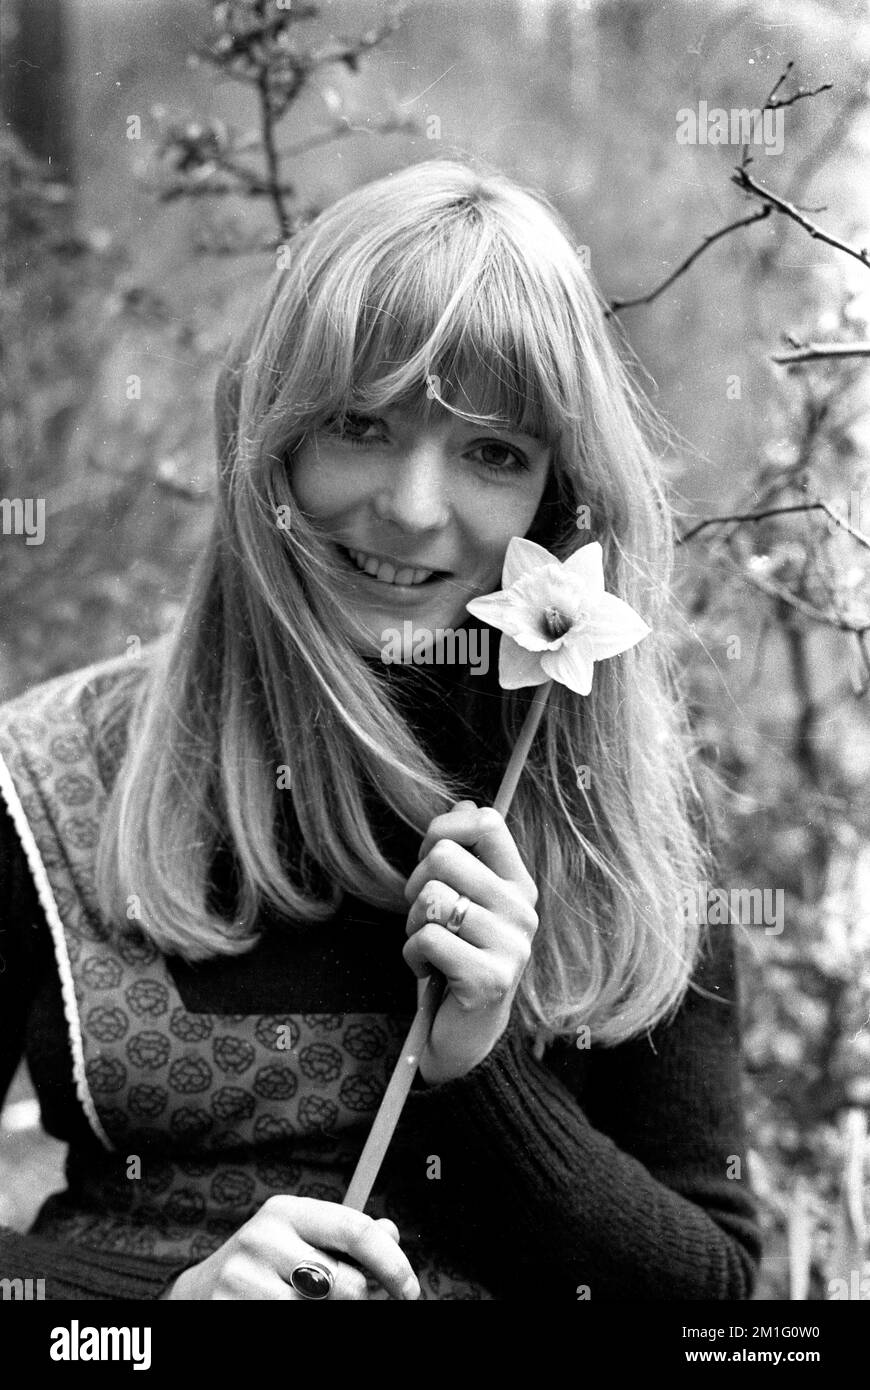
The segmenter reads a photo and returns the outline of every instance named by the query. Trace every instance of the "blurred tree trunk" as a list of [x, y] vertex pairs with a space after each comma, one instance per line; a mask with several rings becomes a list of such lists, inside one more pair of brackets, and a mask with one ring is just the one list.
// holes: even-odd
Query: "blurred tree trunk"
[[15, 288], [14, 312], [27, 321], [27, 347], [11, 371], [4, 395], [4, 408], [19, 425], [13, 453], [17, 466], [35, 467], [37, 459], [63, 460], [84, 373], [74, 349], [45, 354], [43, 334], [47, 331], [56, 347], [64, 341], [86, 274], [76, 258], [75, 210], [74, 103], [70, 80], [71, 51], [67, 0], [3, 0], [3, 113], [13, 139], [6, 152], [14, 168], [10, 197], [6, 273]]
[[58, 182], [73, 183], [72, 113], [68, 74], [69, 62], [68, 20], [65, 0], [4, 0], [7, 8], [4, 25], [6, 32], [3, 93], [3, 108], [13, 130], [31, 155], [49, 164], [51, 174]]

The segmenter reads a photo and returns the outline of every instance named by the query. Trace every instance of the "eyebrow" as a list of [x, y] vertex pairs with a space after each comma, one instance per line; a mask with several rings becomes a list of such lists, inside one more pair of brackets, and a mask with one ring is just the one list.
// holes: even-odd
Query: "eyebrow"
[[[539, 436], [529, 434], [509, 423], [504, 424], [477, 420], [467, 420], [448, 411], [443, 411], [444, 416], [449, 417], [470, 429], [477, 429], [510, 436], [518, 441], [524, 441], [530, 446], [549, 451], [550, 446]], [[419, 419], [421, 413], [398, 407], [387, 407], [380, 413], [385, 416], [393, 415], [405, 421]]]

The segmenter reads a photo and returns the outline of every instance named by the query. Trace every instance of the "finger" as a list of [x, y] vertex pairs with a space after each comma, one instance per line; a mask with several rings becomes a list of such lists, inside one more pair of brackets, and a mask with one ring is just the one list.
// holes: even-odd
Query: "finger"
[[380, 1218], [376, 1220], [375, 1224], [383, 1228], [389, 1236], [398, 1243], [400, 1242], [400, 1233], [398, 1228], [393, 1221], [387, 1218]]
[[500, 877], [525, 885], [533, 882], [503, 816], [493, 807], [478, 807], [472, 801], [463, 801], [456, 804], [450, 811], [435, 817], [428, 827], [419, 851], [418, 860], [422, 860], [439, 839], [449, 839], [465, 846]]
[[[315, 1199], [287, 1197], [271, 1198], [270, 1216], [277, 1228], [273, 1238], [284, 1252], [278, 1270], [282, 1278], [289, 1278], [289, 1271], [299, 1257], [295, 1252], [294, 1238], [317, 1240], [317, 1249], [325, 1248], [335, 1258], [345, 1254], [366, 1273], [372, 1275], [393, 1298], [417, 1297], [419, 1289], [413, 1270], [405, 1254], [382, 1225], [363, 1213]], [[294, 1251], [293, 1258], [288, 1257], [287, 1250]]]
[[[365, 1273], [361, 1270], [317, 1249], [306, 1247], [300, 1259], [313, 1261], [330, 1269], [334, 1277], [334, 1285], [329, 1297], [331, 1301], [365, 1301], [368, 1297], [368, 1293]], [[291, 1284], [290, 1289], [292, 1297], [300, 1302], [312, 1301], [296, 1291]]]
[[433, 923], [478, 948], [495, 950], [503, 946], [504, 933], [499, 931], [497, 920], [493, 913], [469, 900], [462, 921], [457, 925], [451, 924], [449, 918], [454, 907], [460, 900], [460, 895], [447, 885], [436, 880], [425, 883], [410, 909], [406, 925], [406, 936], [412, 936], [427, 924]]
[[212, 1301], [294, 1301], [298, 1296], [276, 1273], [274, 1268], [252, 1253], [237, 1251], [227, 1260], [220, 1273], [220, 1277], [211, 1296]]
[[[267, 1240], [255, 1239], [245, 1242], [243, 1247], [234, 1251], [224, 1264], [213, 1298], [219, 1301], [308, 1301], [292, 1287], [288, 1279], [282, 1278], [276, 1267], [282, 1260], [283, 1252], [276, 1252]], [[330, 1298], [336, 1301], [358, 1301], [368, 1298], [365, 1274], [298, 1240], [292, 1262], [313, 1261], [333, 1273], [334, 1283]]]
[[[393, 1221], [388, 1218], [378, 1218], [375, 1222], [376, 1225], [382, 1228], [389, 1237], [399, 1244], [401, 1239], [399, 1230]], [[362, 1270], [370, 1296], [372, 1287], [376, 1288], [380, 1288], [378, 1281]], [[349, 1258], [345, 1262], [349, 1262]]]
[[285, 1241], [275, 1246], [266, 1241], [262, 1247], [262, 1255], [273, 1268], [278, 1281], [285, 1285], [289, 1299], [296, 1301], [311, 1301], [293, 1287], [290, 1278], [294, 1268], [303, 1262], [312, 1262], [329, 1270], [333, 1276], [334, 1284], [329, 1296], [332, 1301], [360, 1301], [368, 1299], [365, 1272], [337, 1259], [334, 1255], [297, 1238], [291, 1244]]
[[481, 907], [512, 922], [528, 933], [532, 933], [538, 924], [531, 896], [527, 890], [517, 883], [506, 881], [479, 860], [466, 848], [451, 840], [438, 840], [422, 862], [414, 869], [405, 886], [404, 896], [411, 905], [428, 882], [437, 881], [445, 884]]
[[403, 949], [404, 959], [416, 976], [423, 976], [433, 964], [445, 976], [448, 987], [460, 1005], [469, 1009], [489, 1008], [500, 1005], [510, 996], [521, 969], [518, 963], [512, 964], [471, 946], [442, 927], [429, 923], [410, 938]]

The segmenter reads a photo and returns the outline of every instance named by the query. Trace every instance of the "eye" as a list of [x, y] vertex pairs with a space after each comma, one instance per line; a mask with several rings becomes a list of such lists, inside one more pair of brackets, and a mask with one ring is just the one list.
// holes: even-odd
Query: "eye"
[[366, 416], [353, 412], [348, 412], [342, 416], [333, 417], [324, 427], [324, 432], [354, 445], [365, 445], [376, 442], [384, 437], [386, 426], [382, 420]]
[[508, 474], [528, 471], [529, 463], [525, 456], [515, 448], [497, 440], [487, 440], [475, 445], [469, 452], [470, 456], [478, 455], [477, 460], [485, 470], [494, 474]]

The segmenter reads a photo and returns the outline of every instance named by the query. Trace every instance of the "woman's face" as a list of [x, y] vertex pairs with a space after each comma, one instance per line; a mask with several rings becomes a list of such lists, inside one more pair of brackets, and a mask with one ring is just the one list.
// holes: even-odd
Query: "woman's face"
[[510, 537], [526, 535], [534, 519], [549, 474], [550, 452], [540, 440], [514, 431], [468, 423], [434, 402], [429, 413], [390, 408], [378, 416], [347, 415], [310, 436], [296, 451], [291, 468], [291, 488], [298, 506], [327, 531], [356, 580], [357, 615], [376, 642], [382, 642], [384, 631], [411, 621], [414, 631], [456, 628], [469, 617], [464, 607], [469, 599], [500, 588], [503, 561]]

